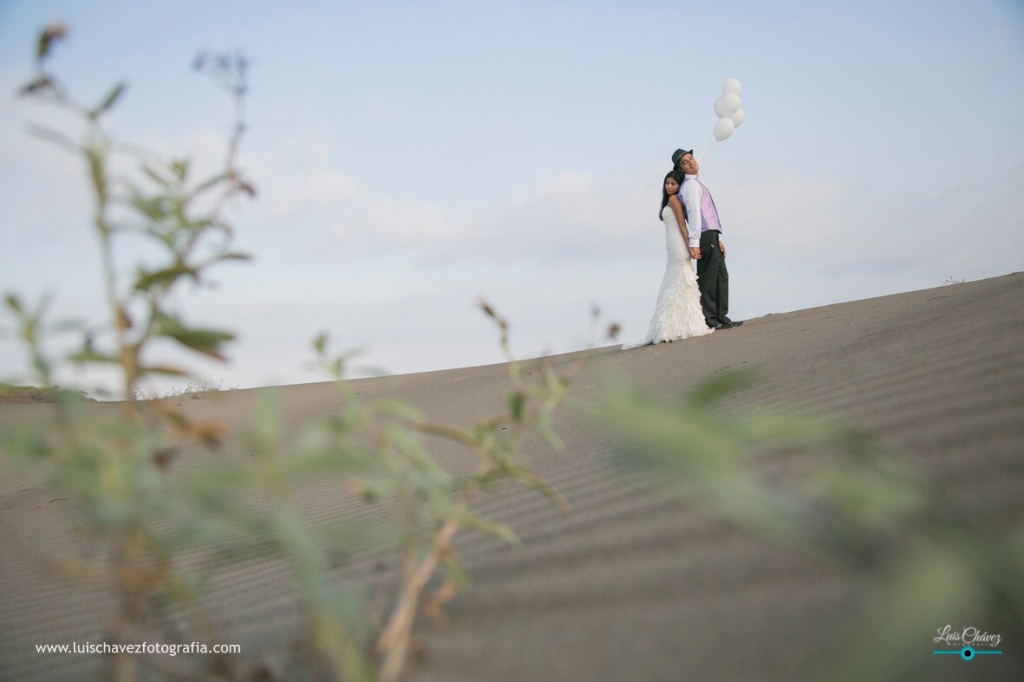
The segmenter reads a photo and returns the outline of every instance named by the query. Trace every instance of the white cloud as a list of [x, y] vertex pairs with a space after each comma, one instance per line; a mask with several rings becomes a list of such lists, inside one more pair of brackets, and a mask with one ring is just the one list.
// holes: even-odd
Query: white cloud
[[457, 216], [445, 216], [438, 207], [432, 204], [419, 204], [407, 201], [395, 202], [367, 201], [360, 212], [364, 217], [365, 224], [360, 230], [362, 234], [377, 243], [386, 246], [400, 246], [416, 247], [422, 245], [432, 245], [439, 248], [458, 241], [466, 235], [469, 226]]
[[416, 249], [423, 260], [449, 262], [453, 258], [478, 256], [503, 261], [510, 257], [541, 257], [578, 253], [607, 255], [645, 249], [644, 240], [661, 227], [656, 217], [660, 174], [642, 182], [599, 181], [580, 173], [567, 173], [543, 180], [537, 186], [505, 198], [469, 206], [445, 208], [433, 203], [370, 196], [350, 175], [322, 167], [284, 183], [279, 173], [265, 181], [271, 195], [269, 218], [276, 221], [311, 225], [333, 241], [339, 238], [358, 241], [362, 252], [383, 257], [397, 249]]
[[741, 240], [743, 244], [764, 254], [779, 257], [785, 253], [836, 256], [842, 255], [835, 250], [836, 239], [846, 239], [849, 235], [863, 240], [867, 226], [861, 226], [856, 234], [851, 232], [846, 218], [849, 196], [845, 189], [834, 181], [801, 178], [793, 172], [779, 178], [741, 185], [724, 182], [709, 181], [730, 241]]
[[659, 227], [656, 208], [660, 198], [659, 186], [661, 177], [653, 175], [645, 181], [612, 179], [597, 180], [588, 175], [577, 173], [565, 173], [543, 181], [535, 188], [519, 193], [511, 202], [498, 206], [494, 212], [495, 218], [490, 228], [491, 234], [510, 235], [513, 249], [520, 253], [535, 253], [553, 249], [558, 253], [616, 253], [623, 249], [635, 251], [638, 240], [643, 240], [652, 227]]
[[308, 208], [332, 208], [357, 199], [360, 193], [357, 183], [350, 177], [344, 174], [327, 170], [319, 170], [308, 175], [299, 182], [291, 184], [277, 190], [270, 203], [270, 214], [275, 218], [287, 218]]

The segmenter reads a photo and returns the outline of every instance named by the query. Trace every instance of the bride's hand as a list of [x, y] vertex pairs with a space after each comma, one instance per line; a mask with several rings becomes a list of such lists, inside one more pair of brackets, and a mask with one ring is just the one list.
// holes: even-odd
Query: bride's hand
[[700, 259], [701, 257], [701, 252], [699, 248], [689, 248], [690, 254], [693, 259]]

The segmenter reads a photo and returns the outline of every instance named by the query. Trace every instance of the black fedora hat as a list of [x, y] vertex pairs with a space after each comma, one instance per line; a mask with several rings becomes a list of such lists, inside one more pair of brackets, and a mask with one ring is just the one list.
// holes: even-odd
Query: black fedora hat
[[674, 165], [678, 163], [679, 159], [686, 154], [692, 154], [692, 150], [677, 149], [672, 155], [672, 161]]

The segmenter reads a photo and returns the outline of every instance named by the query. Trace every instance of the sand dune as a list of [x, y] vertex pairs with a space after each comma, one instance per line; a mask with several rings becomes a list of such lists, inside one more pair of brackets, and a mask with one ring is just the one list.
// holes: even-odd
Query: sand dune
[[[524, 545], [517, 549], [480, 534], [467, 534], [458, 542], [472, 585], [449, 604], [447, 628], [421, 627], [425, 652], [411, 663], [406, 678], [417, 682], [463, 680], [812, 680], [848, 647], [858, 624], [855, 617], [875, 587], [858, 574], [791, 548], [774, 545], [670, 496], [642, 477], [623, 477], [605, 464], [614, 447], [606, 435], [569, 410], [561, 410], [553, 427], [568, 447], [556, 455], [536, 439], [523, 444], [537, 470], [565, 495], [573, 510], [563, 514], [535, 492], [508, 487], [481, 501], [482, 512], [513, 525]], [[725, 367], [752, 367], [758, 382], [730, 400], [732, 405], [812, 407], [833, 414], [898, 447], [914, 467], [948, 494], [948, 499], [995, 525], [1021, 524], [1024, 496], [1024, 274], [762, 317], [707, 337], [625, 351], [605, 348], [601, 357], [661, 393], [672, 394]], [[30, 555], [101, 552], [76, 530], [74, 500], [35, 485], [4, 463], [0, 472], [0, 680], [84, 680], [97, 661], [86, 655], [35, 654], [35, 643], [99, 641], [110, 602], [104, 593], [53, 581], [38, 570]], [[208, 603], [249, 659], [280, 645], [297, 630], [298, 616], [283, 563], [242, 557], [219, 573]], [[436, 420], [464, 424], [500, 405], [508, 374], [503, 364], [352, 382], [367, 397], [395, 396], [416, 405]], [[920, 632], [920, 660], [930, 679], [1017, 679], [1024, 660], [1024, 641], [1005, 640], [1004, 655], [968, 662], [932, 654], [932, 631]], [[231, 391], [184, 403], [184, 409], [243, 429], [262, 390]], [[332, 385], [313, 384], [281, 388], [286, 424], [329, 413], [338, 400]], [[314, 518], [364, 512], [323, 485], [301, 489], [299, 503]], [[338, 571], [339, 578], [370, 586], [382, 583], [394, 567], [386, 557], [358, 557]], [[0, 428], [35, 416], [45, 405], [0, 405]], [[584, 373], [573, 386], [575, 396], [589, 397], [598, 383]], [[181, 466], [202, 466], [208, 455], [197, 449], [182, 452]], [[438, 457], [447, 467], [463, 466], [458, 454], [439, 450]], [[778, 463], [782, 475], [799, 475], [800, 461]]]

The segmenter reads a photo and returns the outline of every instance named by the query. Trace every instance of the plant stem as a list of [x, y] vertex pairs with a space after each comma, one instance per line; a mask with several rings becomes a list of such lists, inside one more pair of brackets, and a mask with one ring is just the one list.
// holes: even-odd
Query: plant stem
[[446, 552], [459, 528], [459, 523], [455, 518], [449, 517], [435, 535], [428, 553], [417, 562], [412, 549], [407, 556], [406, 567], [399, 601], [378, 641], [378, 651], [385, 656], [380, 676], [380, 682], [396, 682], [403, 668], [408, 650], [412, 627], [414, 623], [419, 600], [424, 588], [439, 564], [441, 556]]

